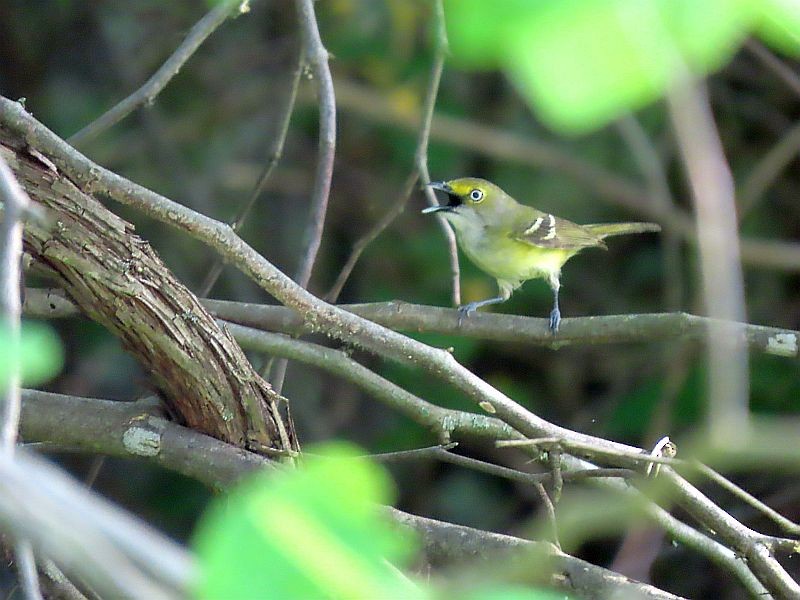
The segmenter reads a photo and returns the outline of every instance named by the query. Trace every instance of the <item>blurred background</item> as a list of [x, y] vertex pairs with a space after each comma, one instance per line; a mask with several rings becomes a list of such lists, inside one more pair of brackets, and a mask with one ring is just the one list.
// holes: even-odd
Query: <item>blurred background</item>
[[[287, 99], [300, 45], [292, 2], [253, 1], [250, 12], [220, 26], [154, 102], [79, 148], [93, 161], [210, 216], [227, 222], [251, 192], [266, 161]], [[502, 74], [464, 72], [446, 64], [438, 99], [428, 162], [433, 180], [475, 175], [492, 180], [521, 201], [580, 223], [648, 219], [645, 198], [659, 193], [669, 209], [692, 210], [664, 103], [657, 103], [595, 133], [577, 138], [561, 138], [544, 127]], [[335, 170], [322, 248], [309, 287], [320, 297], [329, 290], [356, 240], [397, 203], [412, 166], [421, 105], [432, 62], [431, 12], [428, 0], [326, 0], [316, 4], [322, 38], [330, 53], [339, 114]], [[82, 2], [71, 0], [0, 0], [0, 94], [13, 99], [25, 97], [28, 110], [63, 138], [72, 135], [142, 84], [167, 58], [209, 6], [201, 1]], [[646, 447], [665, 434], [677, 440], [700, 426], [705, 407], [705, 369], [701, 347], [685, 342], [545, 349], [443, 336], [417, 335], [428, 344], [453, 348], [457, 358], [481, 377], [545, 419], [591, 434]], [[800, 178], [798, 166], [800, 96], [764, 64], [759, 45], [751, 42], [706, 83], [717, 123], [740, 195], [742, 237], [791, 241], [800, 237]], [[682, 236], [668, 233], [610, 239], [608, 252], [587, 251], [564, 267], [560, 308], [565, 317], [682, 310], [700, 314], [695, 247]], [[438, 224], [420, 214], [425, 198], [416, 190], [404, 212], [365, 252], [340, 296], [340, 302], [404, 301], [442, 306], [451, 305], [447, 249]], [[317, 111], [313, 81], [304, 73], [283, 156], [240, 235], [287, 274], [295, 272], [300, 259], [317, 154]], [[431, 434], [339, 379], [291, 362], [285, 386], [302, 444], [334, 438], [352, 439], [374, 454], [435, 444]], [[480, 528], [520, 535], [540, 507], [534, 490], [440, 463], [411, 462], [392, 466], [402, 510]], [[178, 539], [186, 539], [210, 493], [199, 484], [136, 462], [108, 460], [99, 472], [95, 488]], [[50, 391], [128, 401], [150, 393], [147, 380], [110, 334], [85, 319], [56, 322], [69, 362]], [[779, 265], [752, 255], [744, 265], [749, 322], [800, 329], [800, 248]], [[197, 291], [216, 257], [196, 241], [116, 204], [110, 208], [130, 220], [186, 285]], [[751, 406], [755, 413], [796, 414], [800, 405], [800, 378], [796, 360], [754, 354], [751, 358]], [[725, 596], [724, 575], [695, 555], [656, 538], [661, 553], [653, 568], [653, 582], [679, 594]], [[742, 474], [736, 481], [790, 519], [800, 519], [800, 486], [794, 473]], [[353, 356], [423, 398], [443, 406], [471, 410], [468, 401], [436, 382], [354, 351]], [[552, 297], [544, 281], [530, 281], [497, 311], [545, 317]], [[275, 302], [239, 272], [228, 267], [210, 295], [215, 298], [267, 303]], [[462, 259], [463, 301], [494, 295], [494, 282]], [[578, 555], [600, 565], [611, 566], [621, 549], [619, 538], [587, 543]], [[524, 458], [487, 446], [464, 444], [463, 453], [525, 469]], [[752, 527], [771, 528], [731, 499], [708, 492]], [[93, 457], [58, 456], [78, 477], [92, 470]], [[657, 190], [646, 168], [649, 154], [656, 156], [669, 190]]]

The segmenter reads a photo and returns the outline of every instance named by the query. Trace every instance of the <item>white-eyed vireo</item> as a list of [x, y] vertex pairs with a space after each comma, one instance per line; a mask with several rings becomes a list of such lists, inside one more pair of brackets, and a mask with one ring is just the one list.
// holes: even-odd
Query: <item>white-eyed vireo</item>
[[499, 296], [459, 306], [461, 317], [465, 317], [481, 306], [503, 302], [525, 281], [534, 278], [544, 278], [554, 292], [554, 305], [550, 315], [549, 327], [556, 334], [560, 323], [559, 296], [561, 266], [583, 248], [594, 247], [605, 248], [604, 237], [624, 234], [660, 231], [660, 226], [653, 223], [615, 223], [580, 225], [519, 203], [497, 186], [485, 180], [477, 178], [460, 178], [449, 181], [429, 183], [431, 187], [446, 193], [449, 199], [448, 204], [426, 208], [423, 213], [439, 213], [453, 226], [460, 248], [478, 267], [496, 279], [499, 290]]

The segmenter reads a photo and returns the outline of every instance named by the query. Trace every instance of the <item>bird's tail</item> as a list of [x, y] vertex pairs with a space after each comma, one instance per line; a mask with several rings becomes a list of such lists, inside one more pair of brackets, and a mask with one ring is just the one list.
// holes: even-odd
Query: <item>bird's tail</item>
[[632, 222], [630, 223], [605, 223], [584, 225], [583, 227], [591, 233], [601, 239], [611, 236], [649, 232], [657, 232], [661, 230], [661, 226], [655, 223], [639, 222]]

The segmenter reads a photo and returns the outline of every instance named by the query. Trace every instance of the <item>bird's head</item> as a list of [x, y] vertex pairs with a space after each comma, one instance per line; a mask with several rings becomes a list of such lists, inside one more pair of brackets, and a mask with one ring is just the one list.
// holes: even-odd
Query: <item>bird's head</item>
[[457, 228], [462, 224], [478, 223], [482, 225], [490, 225], [497, 224], [518, 205], [516, 201], [494, 184], [481, 178], [459, 178], [448, 181], [432, 182], [427, 185], [433, 189], [444, 192], [448, 197], [448, 203], [427, 208], [421, 211], [426, 214], [437, 212], [441, 214]]

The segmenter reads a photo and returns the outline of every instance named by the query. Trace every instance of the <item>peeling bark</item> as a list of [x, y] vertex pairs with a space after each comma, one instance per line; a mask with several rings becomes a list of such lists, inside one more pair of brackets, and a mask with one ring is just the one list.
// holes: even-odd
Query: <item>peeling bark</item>
[[68, 295], [85, 314], [111, 331], [152, 377], [170, 411], [182, 424], [229, 443], [259, 451], [291, 449], [294, 443], [283, 424], [278, 408], [281, 399], [255, 371], [229, 333], [219, 325], [193, 294], [170, 272], [147, 242], [135, 234], [133, 226], [107, 209], [94, 197], [85, 193], [39, 152], [22, 144], [8, 131], [0, 129], [0, 150], [31, 199], [45, 208], [48, 216], [46, 224], [31, 221], [25, 225], [24, 244], [26, 253], [56, 276]]

